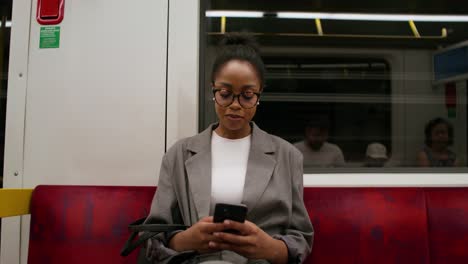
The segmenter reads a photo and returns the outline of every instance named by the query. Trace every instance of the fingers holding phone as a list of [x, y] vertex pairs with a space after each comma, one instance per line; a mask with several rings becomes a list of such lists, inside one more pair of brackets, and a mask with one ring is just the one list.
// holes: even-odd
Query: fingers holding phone
[[[226, 230], [231, 230], [235, 231], [229, 233], [240, 235], [247, 236], [252, 234], [255, 233], [258, 228], [256, 225], [248, 221], [240, 222], [229, 220], [225, 220], [223, 223]], [[225, 232], [225, 229], [224, 231], [221, 232]]]
[[179, 252], [190, 250], [195, 250], [201, 253], [206, 253], [214, 250], [209, 247], [209, 243], [213, 241], [219, 241], [219, 239], [214, 236], [213, 233], [222, 232], [225, 228], [222, 223], [213, 223], [213, 217], [205, 217], [192, 226], [186, 230], [178, 233], [169, 241], [169, 247]]
[[171, 248], [177, 251], [195, 250], [201, 253], [213, 251], [213, 248], [209, 245], [215, 243], [221, 243], [220, 238], [214, 235], [215, 233], [226, 232], [237, 234], [242, 234], [234, 228], [230, 228], [230, 224], [224, 224], [225, 220], [229, 220], [229, 222], [234, 222], [242, 225], [245, 220], [247, 212], [247, 207], [244, 205], [222, 204], [216, 204], [214, 216], [205, 217], [188, 229], [177, 234], [170, 240], [169, 245]]
[[231, 250], [250, 259], [265, 259], [272, 263], [287, 263], [288, 250], [286, 245], [283, 241], [273, 238], [252, 222], [246, 221], [242, 223], [226, 220], [224, 223], [225, 228], [227, 228], [238, 231], [241, 235], [232, 234], [224, 232], [215, 232], [214, 235], [218, 240], [209, 243], [210, 248], [214, 250]]

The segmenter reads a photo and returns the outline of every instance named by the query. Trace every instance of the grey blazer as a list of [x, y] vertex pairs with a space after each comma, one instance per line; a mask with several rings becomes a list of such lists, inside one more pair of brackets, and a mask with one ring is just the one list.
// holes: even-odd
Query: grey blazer
[[[302, 263], [311, 251], [314, 231], [303, 202], [303, 160], [302, 155], [294, 146], [280, 138], [269, 134], [260, 129], [252, 122], [252, 135], [242, 203], [248, 206], [247, 219], [255, 224], [273, 237], [284, 241], [288, 248], [290, 263]], [[145, 222], [158, 223], [172, 223], [192, 225], [202, 218], [209, 215], [211, 195], [211, 134], [218, 124], [214, 124], [198, 135], [180, 140], [169, 149], [163, 158], [159, 178], [158, 188], [152, 202], [150, 214]], [[155, 263], [168, 263], [170, 259], [180, 257], [185, 254], [193, 254], [193, 252], [177, 252], [167, 247], [167, 242], [177, 232], [160, 235], [148, 244], [147, 256]]]

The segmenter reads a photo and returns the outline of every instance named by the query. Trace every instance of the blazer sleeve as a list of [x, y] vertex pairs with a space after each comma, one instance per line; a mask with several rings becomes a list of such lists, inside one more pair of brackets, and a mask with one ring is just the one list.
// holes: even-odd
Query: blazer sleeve
[[[179, 208], [174, 186], [173, 185], [171, 165], [170, 164], [169, 151], [163, 158], [160, 171], [157, 190], [152, 201], [150, 213], [145, 223], [172, 224], [183, 224], [183, 222]], [[162, 233], [149, 240], [147, 245], [146, 254], [147, 259], [159, 263], [164, 263], [174, 257], [182, 257], [179, 255], [192, 254], [192, 251], [182, 252], [178, 252], [168, 247], [168, 244], [171, 238], [180, 231], [172, 232]]]
[[288, 263], [303, 263], [311, 251], [313, 242], [314, 230], [307, 211], [304, 204], [303, 197], [303, 155], [297, 151], [293, 151], [290, 158], [292, 181], [292, 213], [289, 226], [283, 235], [273, 235], [274, 238], [282, 240], [288, 246]]

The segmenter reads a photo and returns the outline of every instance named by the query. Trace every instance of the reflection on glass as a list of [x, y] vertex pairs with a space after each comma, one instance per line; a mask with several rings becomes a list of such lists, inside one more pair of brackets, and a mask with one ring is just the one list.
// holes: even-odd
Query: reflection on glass
[[[416, 21], [383, 21], [350, 19], [333, 19], [334, 14], [365, 13], [369, 14], [390, 13], [409, 13], [404, 5], [389, 12], [378, 6], [360, 6], [358, 11], [352, 6], [335, 2], [305, 3], [301, 2], [227, 1], [206, 1], [206, 10], [252, 11], [255, 16], [244, 17], [240, 15], [210, 16], [204, 18], [205, 25], [202, 44], [205, 72], [209, 72], [219, 38], [224, 32], [247, 31], [258, 37], [267, 71], [267, 80], [254, 121], [269, 133], [279, 136], [293, 144], [304, 154], [304, 167], [306, 173], [339, 171], [385, 172], [394, 170], [404, 172], [460, 172], [460, 167], [467, 167], [468, 140], [467, 119], [468, 42], [467, 17], [457, 21], [445, 18], [466, 14], [468, 2], [455, 8], [449, 5], [429, 6], [423, 4], [414, 6], [411, 13], [449, 15], [443, 19]], [[211, 90], [204, 88], [201, 104], [201, 129], [215, 120]], [[277, 15], [281, 12], [307, 12], [308, 16], [283, 18]], [[206, 77], [201, 86], [208, 87], [210, 82]], [[326, 120], [327, 126], [315, 125]], [[314, 17], [325, 12], [328, 17]], [[446, 166], [456, 166], [457, 170], [450, 170]]]
[[387, 149], [386, 148], [383, 144], [374, 142], [376, 143], [372, 143], [367, 146], [366, 154], [364, 162], [364, 166], [367, 167], [384, 167], [386, 162], [388, 161]]
[[424, 167], [451, 167], [460, 165], [456, 154], [449, 147], [453, 145], [454, 139], [454, 132], [452, 124], [443, 118], [436, 118], [429, 121], [426, 126], [424, 131], [425, 137], [425, 145], [422, 151], [419, 152], [418, 157], [418, 165]]
[[329, 130], [329, 123], [327, 117], [314, 117], [307, 125], [305, 129], [305, 140], [295, 143], [294, 146], [296, 147], [302, 152], [304, 160], [304, 167], [341, 167], [345, 166], [345, 162], [343, 154], [340, 148], [335, 144], [328, 142]]
[[[318, 167], [363, 167], [365, 152], [368, 145], [373, 142], [379, 142], [386, 145], [391, 146], [392, 142], [391, 132], [392, 128], [391, 119], [392, 112], [391, 95], [391, 72], [386, 61], [372, 58], [303, 57], [291, 56], [287, 58], [283, 58], [264, 56], [267, 68], [267, 85], [262, 96], [262, 103], [258, 109], [255, 120], [268, 131], [281, 137], [296, 145], [304, 153], [304, 168], [308, 171]], [[314, 149], [314, 133], [323, 143], [322, 148]]]

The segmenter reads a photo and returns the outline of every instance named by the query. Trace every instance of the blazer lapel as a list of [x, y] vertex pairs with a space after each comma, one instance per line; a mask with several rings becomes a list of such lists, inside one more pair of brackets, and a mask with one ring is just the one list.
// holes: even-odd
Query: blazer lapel
[[[188, 143], [187, 150], [191, 152], [192, 156], [185, 161], [185, 165], [188, 177], [191, 195], [193, 199], [197, 212], [198, 219], [209, 215], [211, 200], [211, 166], [212, 162], [211, 157], [211, 137], [214, 124], [198, 135], [193, 137]], [[267, 187], [273, 172], [276, 165], [276, 161], [272, 155], [274, 152], [273, 143], [270, 135], [260, 129], [252, 122], [252, 131], [251, 148], [250, 148], [242, 203], [246, 205], [249, 211], [253, 209]]]
[[185, 165], [187, 172], [191, 194], [196, 208], [198, 219], [209, 215], [211, 199], [211, 141], [212, 125], [210, 127], [198, 135], [192, 138], [187, 147], [188, 151], [192, 152], [192, 156], [185, 161]]
[[273, 172], [276, 165], [276, 161], [272, 155], [274, 152], [273, 143], [270, 135], [260, 129], [252, 122], [253, 129], [252, 130], [251, 146], [249, 154], [248, 163], [244, 188], [243, 201], [241, 202], [247, 206], [249, 212], [253, 209], [267, 187]]

